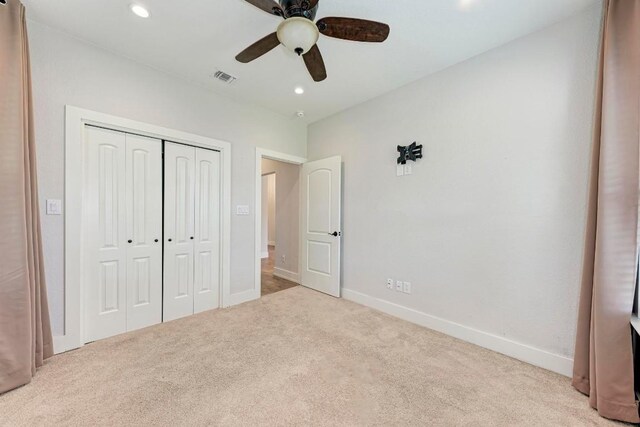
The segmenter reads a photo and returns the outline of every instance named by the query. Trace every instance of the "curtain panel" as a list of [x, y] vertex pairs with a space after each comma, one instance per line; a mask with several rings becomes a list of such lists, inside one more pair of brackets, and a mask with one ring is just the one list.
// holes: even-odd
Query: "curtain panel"
[[632, 312], [637, 270], [639, 173], [640, 97], [640, 0], [605, 0], [597, 94], [587, 232], [572, 384], [576, 389], [589, 396], [589, 402], [603, 417], [628, 422], [640, 422], [634, 388], [634, 377], [630, 320]]
[[38, 201], [35, 143], [33, 130], [31, 80], [28, 42], [24, 6], [17, 0], [8, 0], [6, 5], [0, 4], [0, 233], [0, 336], [0, 393], [28, 383], [44, 360], [52, 355], [52, 339], [49, 320], [43, 262]]

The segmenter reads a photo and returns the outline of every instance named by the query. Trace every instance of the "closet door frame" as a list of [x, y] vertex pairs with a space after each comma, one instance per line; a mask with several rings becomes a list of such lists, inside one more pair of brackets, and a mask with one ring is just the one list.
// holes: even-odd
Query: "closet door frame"
[[65, 168], [64, 221], [65, 230], [64, 252], [65, 264], [64, 279], [64, 335], [54, 336], [54, 350], [56, 354], [82, 347], [84, 330], [83, 319], [84, 315], [82, 282], [84, 259], [82, 242], [87, 231], [83, 221], [85, 138], [85, 126], [90, 125], [156, 139], [160, 141], [167, 140], [202, 148], [220, 151], [221, 207], [220, 263], [221, 269], [220, 307], [228, 307], [230, 303], [230, 236], [231, 214], [231, 144], [227, 142], [98, 112], [67, 105], [65, 109]]

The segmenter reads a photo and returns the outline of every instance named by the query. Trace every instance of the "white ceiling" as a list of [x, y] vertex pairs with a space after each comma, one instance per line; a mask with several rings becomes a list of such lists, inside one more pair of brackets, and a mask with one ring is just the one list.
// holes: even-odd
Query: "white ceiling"
[[[290, 117], [302, 109], [306, 114], [305, 121], [312, 122], [343, 110], [512, 40], [555, 23], [593, 4], [597, 0], [320, 0], [317, 18], [341, 15], [387, 22], [391, 28], [390, 38], [383, 44], [355, 43], [321, 36], [319, 43], [328, 72], [328, 80], [315, 84], [309, 76], [301, 59], [281, 46], [252, 63], [242, 64], [235, 61], [235, 55], [253, 42], [275, 30], [280, 20], [241, 0], [24, 0], [29, 18], [62, 30], [108, 50], [202, 85], [229, 97], [258, 104]], [[210, 77], [218, 68], [239, 78], [234, 84], [227, 86]], [[146, 6], [152, 14], [150, 19], [141, 19], [131, 13], [129, 7], [132, 1]], [[293, 89], [299, 85], [306, 89], [304, 96], [295, 95]]]

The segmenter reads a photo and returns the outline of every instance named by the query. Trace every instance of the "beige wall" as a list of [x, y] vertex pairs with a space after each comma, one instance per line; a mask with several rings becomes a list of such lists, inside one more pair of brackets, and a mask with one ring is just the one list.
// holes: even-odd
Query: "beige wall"
[[[217, 94], [210, 90], [190, 83], [130, 60], [117, 56], [36, 22], [29, 22], [34, 100], [34, 111], [46, 280], [49, 293], [50, 310], [54, 335], [63, 335], [64, 328], [64, 216], [47, 216], [44, 211], [46, 198], [64, 200], [64, 109], [66, 104], [226, 141], [232, 143], [232, 176], [231, 201], [234, 214], [236, 205], [249, 205], [253, 211], [255, 200], [255, 146], [303, 157], [306, 157], [306, 126], [289, 118], [255, 106], [234, 101]], [[254, 216], [234, 216], [231, 220], [231, 292], [235, 294], [254, 289]]]
[[261, 228], [260, 232], [261, 240], [261, 258], [268, 258], [268, 244], [269, 240], [268, 236], [269, 206], [269, 175], [263, 175], [261, 181]]
[[277, 216], [276, 205], [276, 199], [277, 177], [275, 173], [273, 173], [268, 175], [268, 185], [267, 192], [268, 190], [267, 201], [268, 229], [268, 245], [272, 246], [276, 245], [277, 238], [276, 231], [276, 220]]
[[[341, 153], [344, 162], [343, 249], [343, 287], [381, 307], [412, 309], [410, 315], [434, 326], [482, 344], [509, 350], [515, 357], [530, 357], [529, 361], [568, 374], [571, 369], [577, 314], [585, 222], [600, 19], [600, 7], [594, 7], [572, 18], [488, 52], [310, 126], [308, 148], [310, 161]], [[424, 145], [424, 158], [414, 164], [412, 176], [396, 177], [396, 145], [407, 145], [415, 140]], [[386, 278], [412, 282], [412, 295], [386, 289]]]
[[262, 174], [275, 173], [275, 237], [276, 246], [275, 255], [275, 268], [281, 270], [292, 273], [297, 277], [298, 272], [299, 224], [299, 180], [300, 166], [272, 160], [262, 159]]
[[261, 247], [262, 257], [264, 258], [268, 257], [268, 245], [276, 245], [276, 174], [274, 173], [262, 174], [262, 200], [261, 213], [262, 217], [261, 224]]

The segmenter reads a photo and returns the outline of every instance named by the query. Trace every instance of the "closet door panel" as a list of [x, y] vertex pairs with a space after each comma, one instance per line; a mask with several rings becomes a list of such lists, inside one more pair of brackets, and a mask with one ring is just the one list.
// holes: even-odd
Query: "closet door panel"
[[165, 217], [164, 248], [164, 304], [163, 319], [167, 321], [193, 314], [194, 251], [195, 225], [195, 148], [173, 143], [165, 142], [165, 178], [164, 213]]
[[83, 276], [84, 296], [84, 342], [89, 342], [126, 332], [126, 232], [125, 165], [126, 153], [125, 134], [109, 130], [85, 126], [85, 189], [83, 209], [83, 217], [86, 222], [84, 248]]
[[127, 327], [129, 331], [145, 327], [162, 322], [162, 141], [134, 135], [126, 135], [126, 153], [127, 243]]
[[220, 153], [212, 150], [196, 149], [196, 172], [195, 237], [194, 255], [195, 271], [194, 296], [194, 312], [201, 312], [219, 307], [220, 283], [220, 267], [219, 263], [220, 255]]

